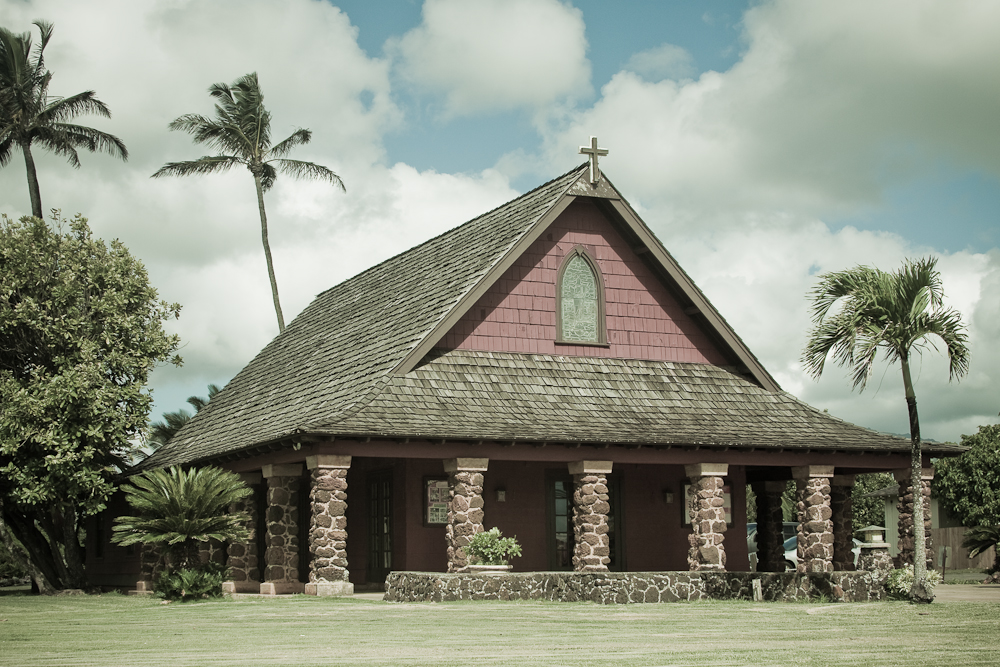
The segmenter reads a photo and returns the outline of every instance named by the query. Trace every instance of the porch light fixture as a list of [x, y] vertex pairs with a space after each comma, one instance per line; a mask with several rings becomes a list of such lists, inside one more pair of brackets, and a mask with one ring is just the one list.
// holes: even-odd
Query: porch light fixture
[[496, 491], [496, 502], [506, 502], [506, 490], [503, 488], [497, 488]]
[[672, 504], [674, 501], [674, 493], [666, 489], [663, 493], [664, 504]]

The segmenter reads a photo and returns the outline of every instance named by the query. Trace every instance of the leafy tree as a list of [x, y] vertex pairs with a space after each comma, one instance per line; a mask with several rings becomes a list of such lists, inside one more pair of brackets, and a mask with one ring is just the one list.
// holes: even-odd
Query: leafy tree
[[265, 109], [256, 73], [250, 73], [240, 78], [230, 86], [224, 83], [213, 84], [207, 91], [216, 101], [214, 120], [198, 114], [187, 114], [175, 119], [168, 129], [184, 131], [192, 135], [195, 143], [204, 143], [223, 152], [219, 155], [202, 157], [196, 160], [168, 163], [154, 173], [153, 177], [205, 174], [226, 171], [235, 165], [243, 165], [251, 172], [255, 183], [261, 226], [262, 239], [274, 305], [280, 332], [285, 328], [268, 239], [267, 222], [263, 194], [273, 186], [279, 171], [296, 178], [307, 177], [327, 181], [344, 190], [343, 180], [328, 168], [314, 163], [285, 158], [294, 146], [307, 144], [311, 139], [311, 131], [300, 128], [287, 138], [272, 146], [270, 134], [270, 113]]
[[869, 526], [880, 526], [885, 527], [885, 501], [883, 497], [864, 497], [871, 493], [889, 487], [895, 487], [897, 483], [891, 473], [869, 473], [857, 475], [852, 493], [853, 529], [855, 533]]
[[[854, 387], [863, 390], [873, 371], [877, 353], [882, 350], [885, 361], [900, 363], [911, 432], [911, 480], [916, 494], [921, 487], [922, 451], [917, 405], [910, 372], [910, 357], [932, 344], [930, 336], [938, 337], [944, 344], [949, 358], [951, 379], [963, 376], [969, 368], [969, 353], [965, 328], [957, 311], [943, 307], [943, 289], [935, 258], [906, 261], [899, 271], [889, 272], [866, 266], [820, 275], [818, 285], [811, 291], [813, 328], [802, 356], [802, 362], [815, 379], [819, 378], [831, 352], [835, 363], [852, 368]], [[914, 501], [915, 573], [911, 596], [914, 602], [930, 602], [933, 598], [926, 581], [926, 546], [922, 503], [918, 494]], [[839, 304], [840, 308], [831, 313], [834, 304]]]
[[82, 114], [95, 114], [105, 117], [111, 117], [108, 107], [96, 97], [95, 91], [87, 91], [67, 97], [51, 97], [48, 90], [52, 75], [44, 66], [44, 52], [53, 32], [52, 24], [37, 20], [34, 24], [40, 31], [40, 41], [33, 54], [30, 32], [16, 34], [0, 27], [0, 167], [8, 164], [15, 149], [20, 150], [25, 161], [32, 215], [42, 219], [43, 213], [40, 192], [31, 145], [35, 144], [64, 157], [77, 169], [80, 165], [77, 149], [106, 152], [127, 161], [128, 152], [122, 140], [110, 134], [88, 127], [67, 122]]
[[250, 536], [244, 524], [250, 519], [245, 512], [229, 512], [231, 504], [246, 497], [251, 491], [236, 474], [214, 467], [195, 468], [187, 471], [175, 466], [168, 469], [151, 470], [132, 477], [129, 484], [121, 486], [128, 502], [136, 512], [137, 516], [120, 516], [115, 519], [113, 542], [126, 546], [133, 544], [148, 544], [160, 546], [171, 569], [178, 570], [198, 567], [198, 545], [209, 540], [245, 540]]
[[[183, 409], [163, 414], [163, 421], [154, 422], [150, 426], [150, 436], [147, 443], [154, 450], [165, 444], [192, 418], [192, 414]], [[195, 409], [195, 413], [200, 412], [221, 389], [217, 384], [208, 384], [208, 399], [197, 396], [190, 396], [186, 401]]]
[[82, 517], [101, 511], [114, 488], [114, 478], [135, 447], [130, 443], [144, 432], [152, 399], [143, 387], [155, 363], [169, 360], [179, 345], [178, 336], [164, 334], [162, 321], [178, 315], [180, 306], [159, 301], [142, 264], [117, 240], [108, 245], [93, 237], [85, 219], [77, 215], [63, 232], [63, 220], [55, 216], [52, 229], [40, 218], [0, 219], [0, 509], [3, 527], [24, 547], [36, 572], [32, 575], [42, 591], [86, 586], [79, 531]]
[[934, 494], [948, 511], [966, 526], [994, 526], [1000, 523], [1000, 425], [980, 426], [977, 434], [962, 436], [961, 443], [971, 448], [957, 457], [938, 460], [935, 465], [935, 475]]

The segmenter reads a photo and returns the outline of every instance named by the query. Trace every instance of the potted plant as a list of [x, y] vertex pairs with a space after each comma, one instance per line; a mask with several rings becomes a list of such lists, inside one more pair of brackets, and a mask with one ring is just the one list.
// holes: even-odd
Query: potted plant
[[521, 548], [515, 537], [503, 537], [500, 530], [495, 527], [490, 530], [475, 534], [471, 539], [465, 550], [470, 560], [467, 570], [471, 572], [503, 572], [510, 571], [511, 567], [508, 563], [509, 558], [522, 556]]

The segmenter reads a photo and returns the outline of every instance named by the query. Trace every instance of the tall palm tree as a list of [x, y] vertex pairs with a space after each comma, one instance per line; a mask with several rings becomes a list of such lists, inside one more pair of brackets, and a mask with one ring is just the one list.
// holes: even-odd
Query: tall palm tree
[[249, 73], [230, 85], [223, 83], [213, 84], [207, 91], [216, 100], [214, 120], [198, 114], [187, 114], [175, 119], [168, 129], [185, 131], [192, 135], [195, 143], [204, 143], [223, 152], [219, 155], [202, 157], [196, 160], [166, 163], [152, 177], [204, 174], [225, 171], [236, 165], [243, 165], [251, 172], [255, 184], [261, 225], [262, 239], [275, 309], [280, 332], [285, 328], [268, 240], [267, 222], [263, 194], [273, 186], [279, 171], [294, 177], [309, 177], [326, 181], [345, 190], [341, 178], [326, 167], [314, 163], [284, 158], [293, 147], [310, 142], [312, 132], [307, 129], [298, 129], [291, 136], [272, 146], [270, 134], [270, 113], [266, 110], [256, 73]]
[[25, 161], [32, 215], [41, 218], [43, 214], [40, 192], [31, 145], [35, 144], [64, 157], [77, 169], [80, 165], [77, 149], [82, 148], [94, 152], [99, 150], [124, 160], [128, 159], [128, 152], [122, 140], [110, 134], [88, 127], [67, 122], [80, 115], [90, 113], [109, 118], [111, 114], [107, 106], [97, 98], [93, 90], [63, 98], [50, 96], [48, 90], [52, 75], [44, 66], [44, 52], [53, 32], [52, 23], [37, 21], [33, 23], [40, 29], [40, 42], [32, 54], [31, 32], [16, 34], [0, 27], [0, 167], [8, 164], [15, 149], [21, 150]]
[[[192, 418], [192, 414], [183, 409], [163, 414], [163, 421], [154, 422], [150, 424], [148, 444], [150, 448], [155, 450], [164, 445]], [[198, 396], [190, 396], [186, 401], [195, 409], [195, 413], [200, 412], [221, 389], [217, 384], [208, 384], [208, 399]]]
[[[934, 344], [930, 337], [935, 336], [944, 343], [949, 360], [950, 379], [960, 378], [968, 372], [970, 355], [960, 313], [943, 307], [943, 289], [940, 274], [936, 269], [936, 259], [906, 260], [900, 271], [888, 272], [866, 266], [820, 275], [818, 284], [811, 292], [813, 327], [801, 361], [815, 379], [821, 376], [828, 355], [832, 352], [834, 362], [852, 368], [854, 387], [863, 390], [872, 374], [879, 349], [887, 362], [900, 362], [911, 433], [911, 482], [914, 498], [914, 582], [910, 595], [914, 602], [930, 602], [933, 598], [926, 585], [926, 548], [921, 485], [922, 451], [917, 405], [910, 370], [911, 356]], [[831, 308], [838, 303], [841, 307], [831, 314]]]
[[248, 539], [249, 534], [245, 524], [249, 519], [245, 512], [231, 512], [229, 506], [251, 494], [251, 489], [242, 482], [237, 474], [209, 466], [186, 471], [178, 467], [146, 471], [131, 478], [130, 483], [120, 487], [137, 516], [116, 516], [112, 541], [123, 546], [134, 544], [149, 544], [161, 547], [171, 567], [177, 569], [188, 568], [198, 564], [198, 545], [212, 539], [220, 541]]

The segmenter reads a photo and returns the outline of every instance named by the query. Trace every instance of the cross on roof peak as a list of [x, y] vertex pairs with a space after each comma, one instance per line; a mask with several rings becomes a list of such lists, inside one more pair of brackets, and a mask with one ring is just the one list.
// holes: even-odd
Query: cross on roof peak
[[609, 150], [598, 148], [598, 139], [594, 136], [590, 136], [590, 146], [580, 146], [579, 154], [585, 154], [589, 155], [590, 163], [590, 183], [596, 185], [600, 180], [601, 176], [598, 163], [598, 157], [607, 155]]

